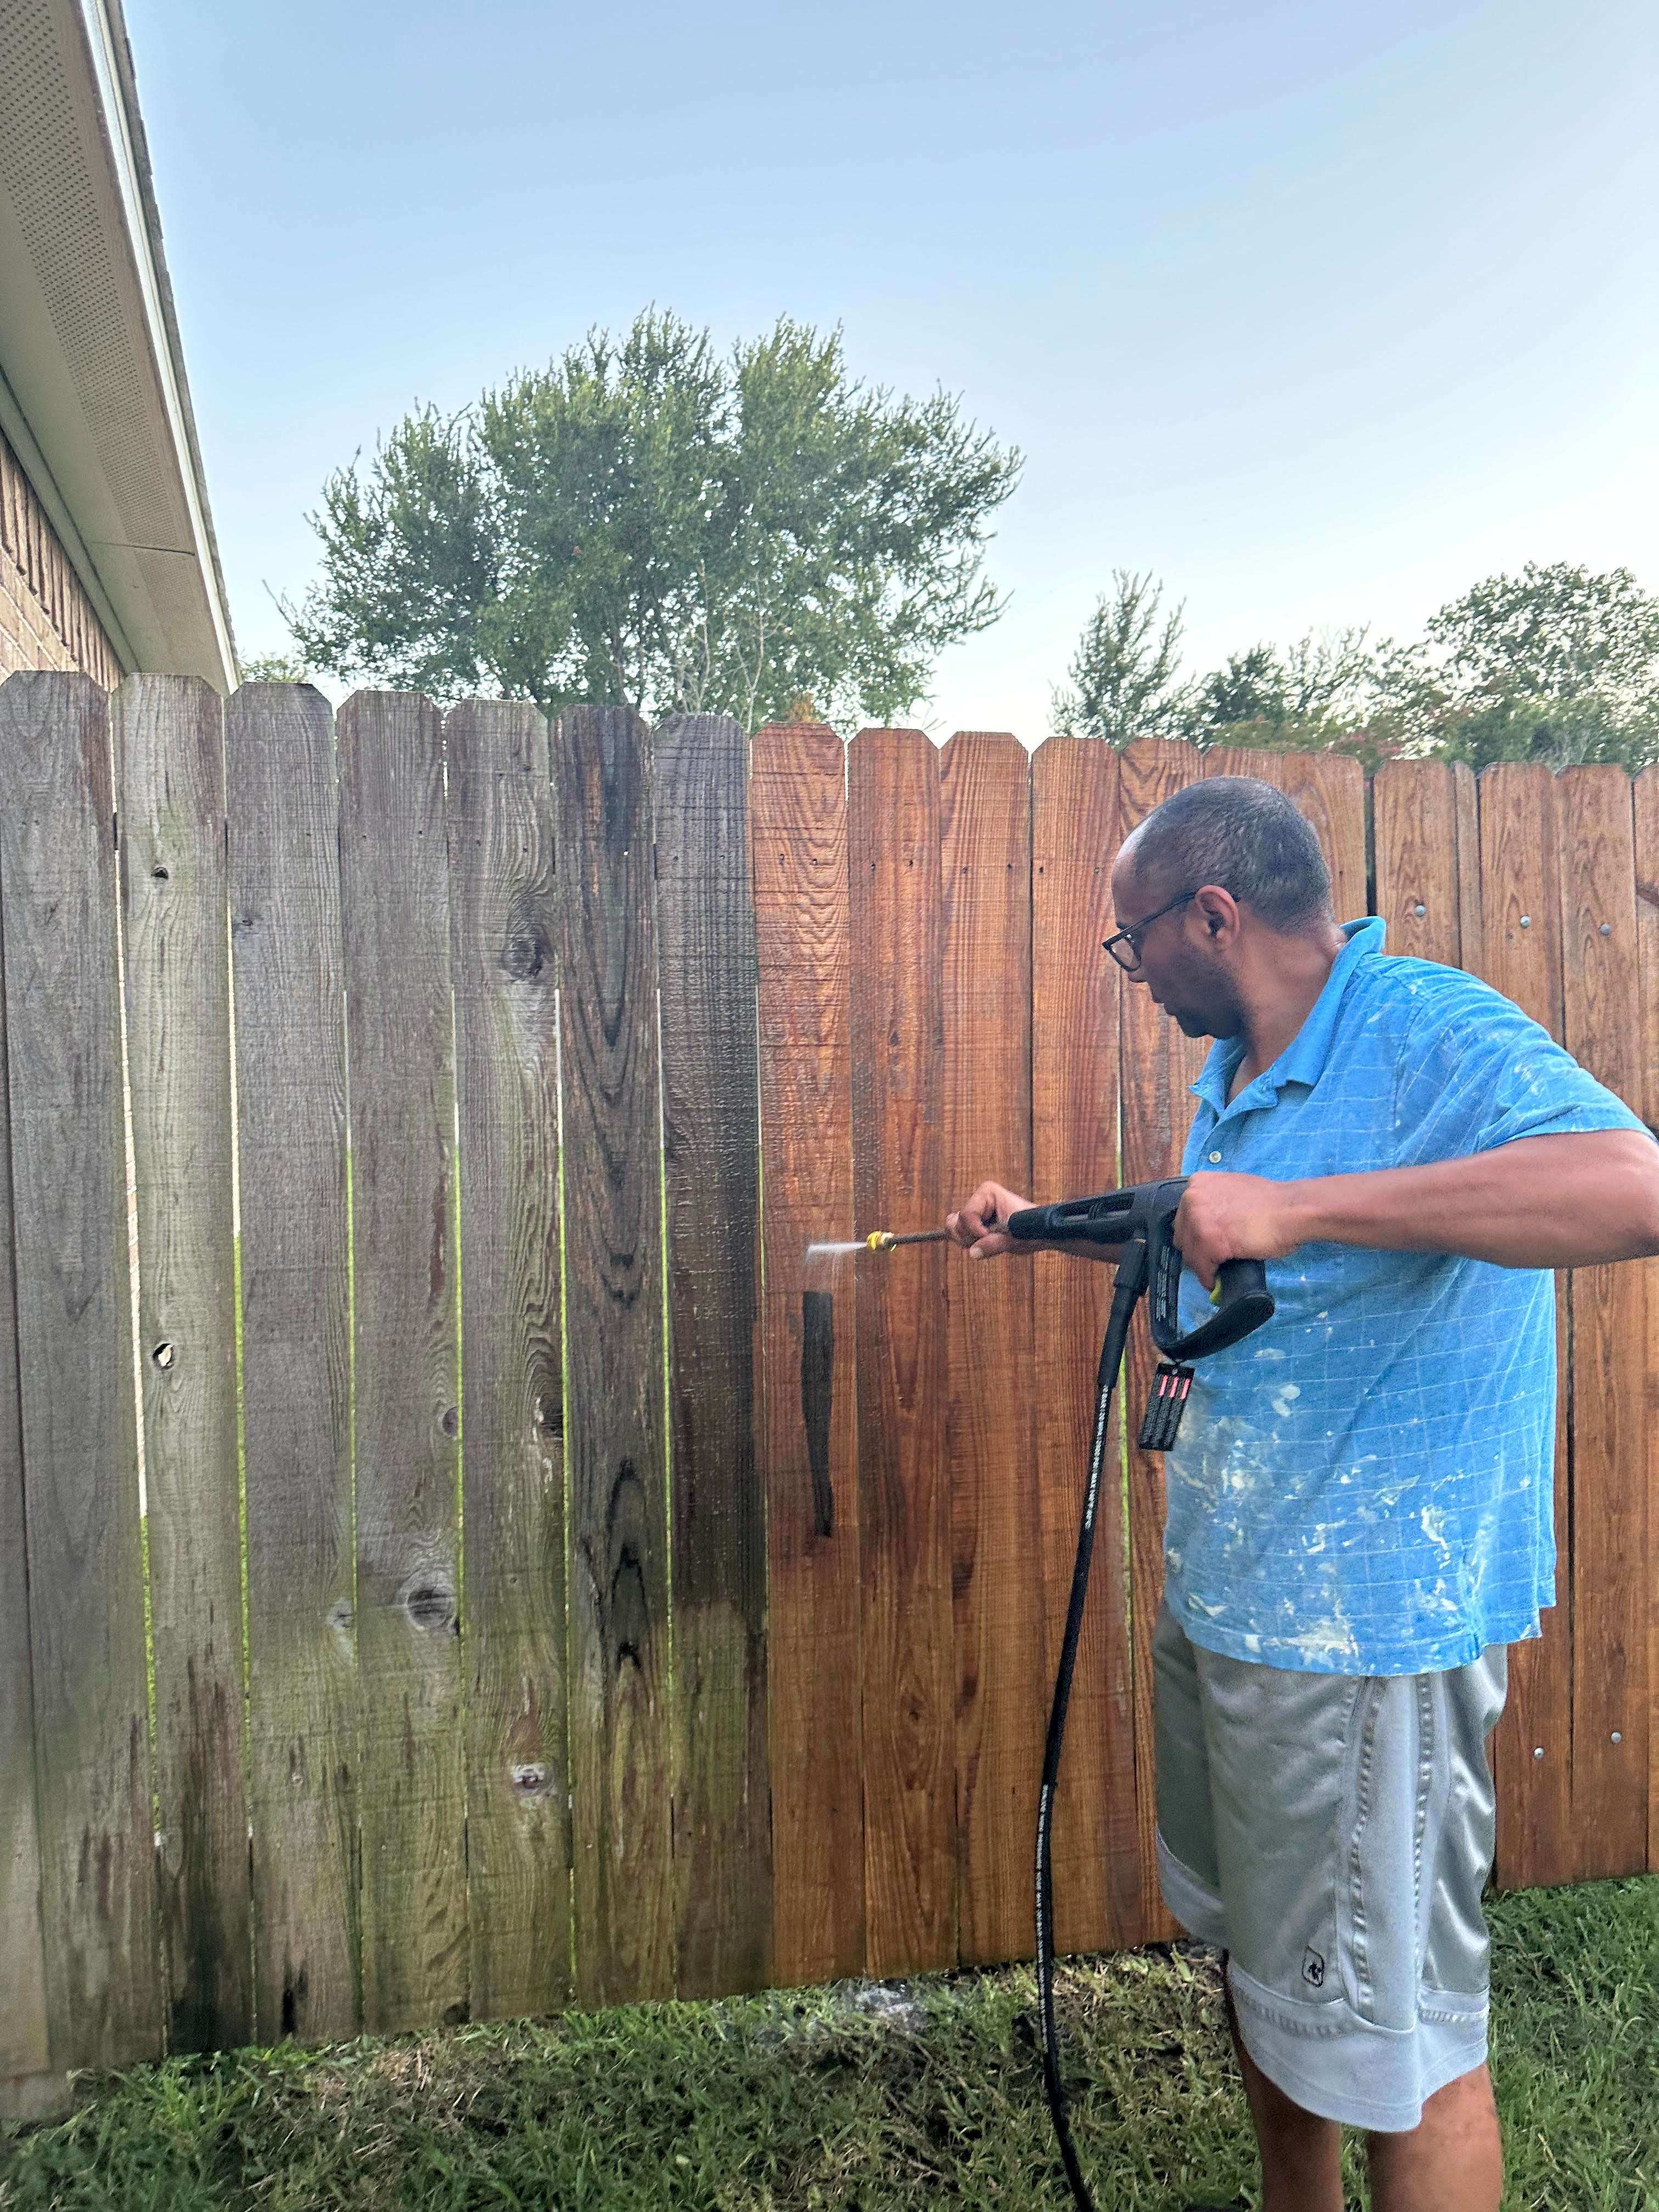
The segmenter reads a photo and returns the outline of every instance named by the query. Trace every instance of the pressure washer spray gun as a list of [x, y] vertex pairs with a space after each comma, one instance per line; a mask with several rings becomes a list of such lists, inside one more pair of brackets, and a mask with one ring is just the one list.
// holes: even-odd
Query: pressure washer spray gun
[[[1060, 2073], [1054, 2012], [1051, 1830], [1066, 1719], [1088, 1583], [1114, 1392], [1135, 1305], [1149, 1291], [1151, 1335], [1161, 1358], [1139, 1437], [1143, 1449], [1164, 1450], [1173, 1443], [1193, 1381], [1193, 1362], [1232, 1346], [1267, 1322], [1275, 1311], [1261, 1261], [1240, 1259], [1222, 1263], [1212, 1299], [1217, 1310], [1196, 1328], [1183, 1334], [1177, 1317], [1182, 1259], [1174, 1240], [1175, 1221], [1188, 1178], [1176, 1177], [1018, 1211], [999, 1225], [1018, 1240], [1036, 1243], [1086, 1241], [1122, 1249], [1097, 1377], [1097, 1402], [1088, 1480], [1064, 1636], [1048, 1723], [1039, 1802], [1036, 1843], [1036, 1965], [1047, 2094], [1068, 2184], [1080, 2212], [1095, 2212], [1072, 2141]], [[906, 1236], [878, 1231], [865, 1240], [871, 1250], [884, 1251], [906, 1243], [939, 1241], [950, 1232], [936, 1231]]]

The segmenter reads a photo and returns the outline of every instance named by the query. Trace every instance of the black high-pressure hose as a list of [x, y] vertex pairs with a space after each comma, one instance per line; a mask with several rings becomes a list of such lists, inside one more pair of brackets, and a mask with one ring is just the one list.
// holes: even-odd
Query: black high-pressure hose
[[1052, 1820], [1070, 1692], [1089, 1579], [1112, 1400], [1133, 1310], [1148, 1281], [1147, 1249], [1139, 1237], [1127, 1247], [1117, 1267], [1115, 1291], [1097, 1371], [1096, 1413], [1087, 1485], [1061, 1650], [1048, 1729], [1039, 1801], [1036, 1855], [1036, 1965], [1046, 2091], [1066, 2178], [1079, 2212], [1096, 2212], [1073, 2145], [1060, 2065], [1059, 2039], [1054, 2009], [1054, 1943], [1051, 1853]]

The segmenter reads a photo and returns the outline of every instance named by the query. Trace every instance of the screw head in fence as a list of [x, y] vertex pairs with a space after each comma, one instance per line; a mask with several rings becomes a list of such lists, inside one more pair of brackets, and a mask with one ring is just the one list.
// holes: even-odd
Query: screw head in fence
[[1611, 1733], [1610, 1741], [1616, 1745], [1622, 1742], [1622, 1731], [1615, 1730]]
[[1426, 905], [1422, 902], [1418, 902], [1413, 906], [1412, 910], [1415, 918], [1421, 919], [1426, 915]]
[[1600, 925], [1599, 933], [1603, 937], [1610, 936], [1612, 933], [1612, 927], [1610, 923], [1604, 922]]
[[1523, 928], [1530, 928], [1532, 917], [1528, 915], [1523, 915], [1520, 919], [1520, 927]]
[[1533, 1756], [1535, 1760], [1544, 1758], [1544, 1747], [1540, 1746], [1534, 1748]]

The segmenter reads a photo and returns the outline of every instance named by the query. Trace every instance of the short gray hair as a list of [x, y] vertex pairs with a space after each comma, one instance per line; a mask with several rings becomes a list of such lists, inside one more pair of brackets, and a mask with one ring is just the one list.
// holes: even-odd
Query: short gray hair
[[1212, 884], [1226, 890], [1273, 929], [1291, 933], [1330, 914], [1330, 879], [1316, 836], [1293, 803], [1273, 786], [1255, 778], [1224, 775], [1186, 786], [1155, 808], [1139, 827], [1133, 859], [1138, 879], [1150, 873], [1166, 882], [1171, 894]]

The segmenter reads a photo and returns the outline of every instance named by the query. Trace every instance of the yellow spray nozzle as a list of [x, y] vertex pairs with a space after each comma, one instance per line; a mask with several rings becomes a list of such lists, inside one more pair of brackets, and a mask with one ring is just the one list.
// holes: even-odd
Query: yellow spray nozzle
[[886, 1230], [870, 1232], [862, 1242], [872, 1252], [885, 1252], [902, 1246], [938, 1243], [946, 1240], [951, 1233], [946, 1228], [900, 1233]]

